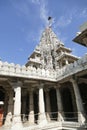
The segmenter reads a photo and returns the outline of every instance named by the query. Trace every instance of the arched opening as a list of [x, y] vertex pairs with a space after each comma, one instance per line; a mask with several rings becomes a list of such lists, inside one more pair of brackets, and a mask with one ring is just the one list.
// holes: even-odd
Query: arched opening
[[74, 111], [72, 99], [71, 93], [69, 87], [63, 87], [61, 90], [61, 94], [63, 105], [64, 117], [65, 115], [64, 120], [69, 121], [75, 121], [75, 117], [73, 116], [75, 116]]
[[51, 116], [52, 120], [57, 120], [57, 115], [58, 117], [57, 110], [58, 112], [57, 104], [56, 91], [53, 87], [49, 92], [50, 98], [51, 103], [50, 101], [51, 107], [51, 114], [52, 112]]

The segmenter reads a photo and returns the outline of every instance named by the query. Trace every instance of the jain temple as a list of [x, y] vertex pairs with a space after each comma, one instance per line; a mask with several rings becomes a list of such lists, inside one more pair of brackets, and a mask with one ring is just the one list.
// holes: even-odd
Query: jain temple
[[[47, 26], [43, 32], [39, 44], [35, 48], [33, 52], [23, 67], [18, 64], [11, 63], [0, 61], [0, 130], [87, 130], [87, 53], [81, 58], [71, 54], [72, 50], [69, 48], [65, 47], [64, 43], [62, 43], [60, 39], [58, 39], [56, 35], [53, 31], [51, 26]], [[73, 40], [73, 41], [85, 46], [87, 46], [87, 28], [83, 29]]]

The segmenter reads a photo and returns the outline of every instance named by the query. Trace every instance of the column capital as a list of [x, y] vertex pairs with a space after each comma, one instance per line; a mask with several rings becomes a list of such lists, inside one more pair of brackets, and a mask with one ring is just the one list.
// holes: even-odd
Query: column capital
[[70, 80], [73, 84], [73, 82], [77, 82], [78, 80], [78, 78], [74, 75], [70, 77]]
[[71, 77], [70, 82], [73, 84], [78, 84], [77, 80], [72, 78]]
[[20, 81], [15, 82], [17, 81], [13, 82], [10, 82], [10, 84], [14, 90], [14, 92], [17, 87], [21, 87], [22, 86], [22, 82]]
[[22, 91], [22, 97], [25, 97], [27, 93], [27, 89], [26, 89]]
[[39, 88], [43, 88], [45, 84], [42, 82], [40, 82], [39, 85], [40, 85]]
[[56, 89], [60, 88], [62, 86], [59, 84], [57, 84], [53, 87]]
[[48, 92], [51, 90], [48, 88], [47, 88], [43, 91]]
[[34, 90], [34, 88], [28, 88], [29, 93], [30, 92], [33, 92]]
[[72, 78], [71, 77], [70, 82], [74, 83], [75, 81], [76, 80]]

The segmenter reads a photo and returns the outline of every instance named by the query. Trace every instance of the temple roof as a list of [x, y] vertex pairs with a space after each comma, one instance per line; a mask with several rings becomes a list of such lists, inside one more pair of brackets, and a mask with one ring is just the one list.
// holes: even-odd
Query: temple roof
[[78, 57], [68, 53], [63, 53], [61, 56], [57, 57], [57, 61], [63, 59], [64, 57], [68, 58], [72, 58], [72, 62], [74, 60], [78, 60], [79, 58]]
[[75, 38], [74, 37], [73, 41], [79, 44], [87, 47], [87, 22], [86, 22], [80, 26], [80, 32], [77, 32], [77, 34]]
[[83, 31], [77, 36], [73, 39], [73, 41], [87, 47], [87, 29], [86, 29]]
[[61, 50], [65, 50], [70, 53], [71, 52], [73, 51], [71, 49], [64, 46], [61, 46], [61, 45], [55, 50], [57, 51]]

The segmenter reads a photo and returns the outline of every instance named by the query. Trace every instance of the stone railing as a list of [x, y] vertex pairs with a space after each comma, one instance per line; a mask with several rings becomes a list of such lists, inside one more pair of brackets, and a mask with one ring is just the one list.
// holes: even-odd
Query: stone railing
[[87, 53], [86, 55], [73, 63], [70, 64], [65, 66], [65, 67], [62, 68], [57, 71], [57, 81], [61, 80], [61, 79], [72, 75], [81, 71], [87, 70]]
[[20, 66], [19, 64], [15, 65], [14, 63], [10, 63], [10, 65], [8, 62], [4, 62], [0, 61], [0, 76], [8, 76], [21, 77], [28, 78], [37, 79], [48, 80], [52, 81], [56, 81], [56, 75], [55, 71], [50, 70], [50, 71], [43, 69], [37, 68], [39, 69], [37, 69], [33, 67]]

